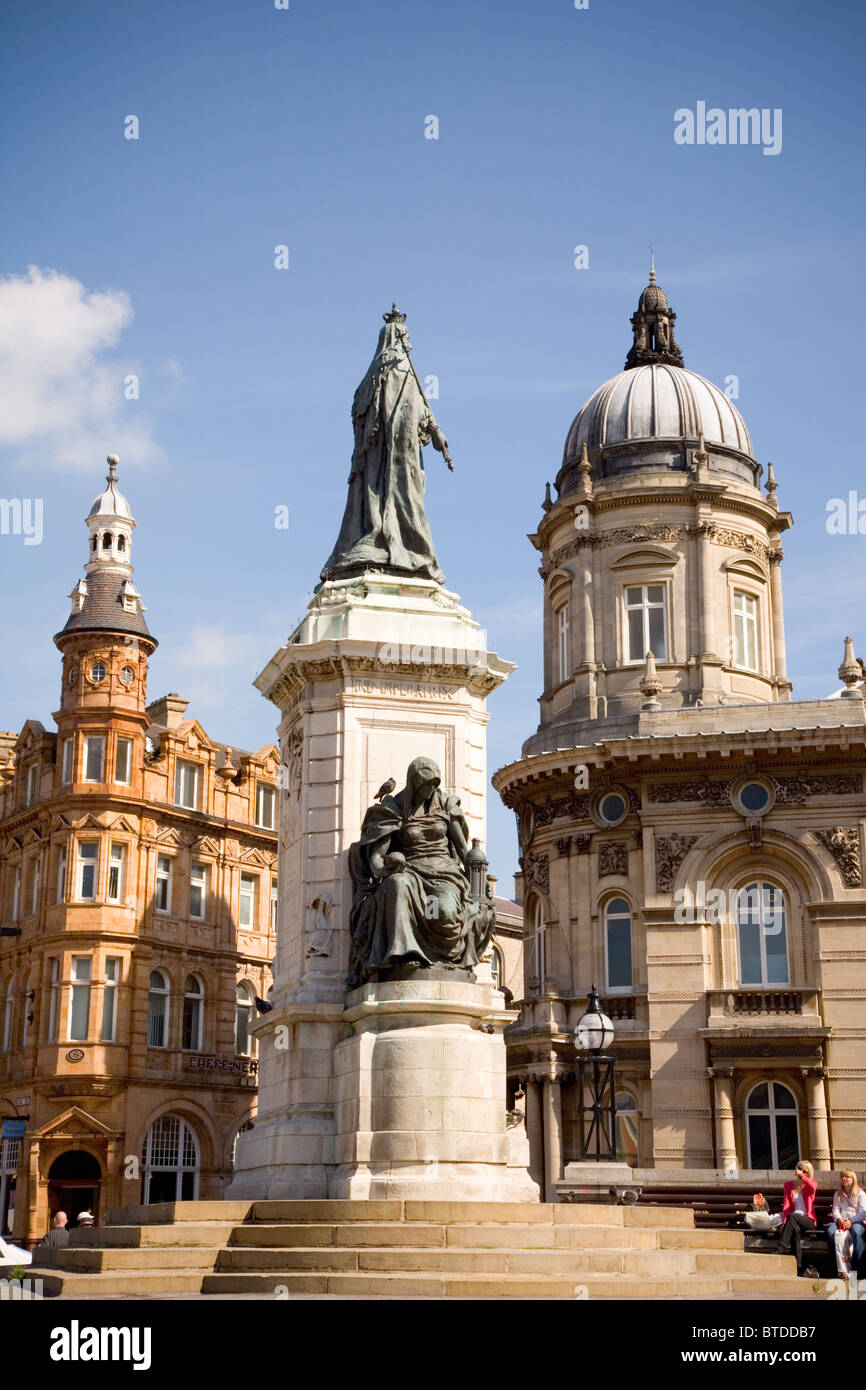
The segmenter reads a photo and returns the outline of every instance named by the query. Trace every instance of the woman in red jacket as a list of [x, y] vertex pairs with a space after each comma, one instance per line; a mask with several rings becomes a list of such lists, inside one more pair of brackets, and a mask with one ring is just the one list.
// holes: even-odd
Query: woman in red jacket
[[800, 1160], [794, 1171], [794, 1179], [784, 1183], [783, 1219], [779, 1237], [779, 1251], [785, 1253], [792, 1249], [797, 1262], [798, 1275], [802, 1273], [803, 1258], [802, 1249], [802, 1233], [816, 1229], [816, 1222], [814, 1204], [818, 1186], [813, 1177], [813, 1166], [808, 1160]]

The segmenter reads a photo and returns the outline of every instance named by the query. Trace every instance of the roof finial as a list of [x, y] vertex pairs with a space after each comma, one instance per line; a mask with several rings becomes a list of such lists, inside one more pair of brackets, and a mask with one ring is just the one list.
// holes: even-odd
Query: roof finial
[[855, 656], [853, 638], [847, 635], [844, 640], [844, 649], [843, 660], [838, 670], [838, 678], [844, 681], [846, 688], [840, 693], [843, 698], [863, 698], [863, 693], [860, 687], [863, 680], [863, 667]]
[[649, 279], [649, 284], [655, 284], [656, 282], [654, 264], [654, 248], [651, 244], [650, 251], [651, 249], [651, 263]]
[[117, 481], [117, 466], [119, 462], [119, 457], [115, 454], [111, 454], [107, 456], [107, 461], [109, 465], [109, 472], [107, 476], [106, 481], [110, 484]]

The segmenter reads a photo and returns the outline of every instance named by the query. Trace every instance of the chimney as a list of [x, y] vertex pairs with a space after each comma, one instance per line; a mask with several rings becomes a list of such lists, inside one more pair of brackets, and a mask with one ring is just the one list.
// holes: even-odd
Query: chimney
[[153, 723], [170, 729], [174, 729], [184, 722], [184, 717], [189, 701], [182, 698], [176, 692], [172, 692], [167, 695], [159, 698], [147, 706], [147, 713]]

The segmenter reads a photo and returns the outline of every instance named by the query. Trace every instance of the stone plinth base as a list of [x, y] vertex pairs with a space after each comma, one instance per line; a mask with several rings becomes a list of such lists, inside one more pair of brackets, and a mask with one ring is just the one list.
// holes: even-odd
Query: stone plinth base
[[408, 1198], [466, 1201], [538, 1201], [539, 1193], [525, 1166], [511, 1166], [512, 1142], [506, 1128], [504, 1027], [515, 1015], [502, 1007], [502, 995], [489, 983], [427, 978], [422, 974], [412, 979], [369, 984], [350, 993], [342, 1019], [352, 1026], [352, 1035], [336, 1047], [334, 1061], [336, 1114], [335, 1167], [329, 1182], [329, 1197], [360, 1199]]
[[635, 1170], [625, 1163], [586, 1160], [571, 1163], [565, 1166], [564, 1179], [554, 1184], [559, 1201], [571, 1202], [610, 1203], [635, 1202], [642, 1186], [635, 1181]]

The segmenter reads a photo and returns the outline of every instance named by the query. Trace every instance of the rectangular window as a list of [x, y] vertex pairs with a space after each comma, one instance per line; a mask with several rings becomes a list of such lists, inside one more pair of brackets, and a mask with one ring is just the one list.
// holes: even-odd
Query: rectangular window
[[107, 958], [105, 964], [105, 981], [103, 995], [103, 1005], [101, 1031], [101, 1041], [106, 1042], [113, 1042], [115, 1038], [117, 1006], [117, 995], [120, 970], [120, 960], [116, 958]]
[[98, 842], [78, 842], [78, 886], [77, 896], [79, 901], [93, 901], [96, 896], [97, 870], [98, 864]]
[[88, 1036], [91, 987], [91, 958], [87, 956], [72, 956], [72, 978], [69, 1035], [69, 1041], [86, 1041]]
[[557, 611], [557, 661], [556, 682], [560, 683], [567, 680], [571, 672], [569, 608], [567, 604]]
[[253, 928], [255, 915], [255, 903], [256, 881], [255, 876], [242, 873], [240, 883], [239, 916], [239, 923], [240, 927]]
[[56, 901], [60, 903], [64, 902], [66, 887], [67, 853], [67, 849], [65, 845], [61, 845], [58, 854], [57, 881], [57, 886]]
[[112, 843], [110, 848], [108, 892], [108, 901], [117, 903], [123, 901], [124, 887], [124, 874], [126, 847], [122, 844]]
[[30, 911], [34, 916], [38, 911], [41, 874], [41, 863], [38, 858], [33, 860], [32, 867], [31, 892]]
[[131, 772], [132, 742], [129, 738], [118, 738], [116, 746], [115, 767], [115, 782], [119, 784], [129, 784]]
[[171, 909], [172, 857], [160, 855], [157, 859], [157, 863], [155, 887], [155, 911], [162, 913], [169, 913]]
[[58, 958], [51, 958], [50, 965], [48, 1028], [46, 1041], [55, 1042], [57, 1038], [60, 962]]
[[199, 767], [195, 764], [178, 760], [176, 765], [175, 788], [175, 804], [188, 809], [196, 809], [198, 804], [198, 793]]
[[275, 933], [277, 929], [278, 911], [278, 886], [277, 879], [272, 878], [271, 883], [270, 903], [271, 923], [271, 930]]
[[256, 797], [256, 823], [259, 827], [273, 830], [275, 826], [275, 790], [273, 786], [258, 781]]
[[64, 740], [63, 744], [62, 763], [62, 782], [64, 785], [73, 782], [73, 776], [74, 739], [70, 737]]
[[657, 660], [667, 660], [665, 587], [662, 583], [630, 587], [626, 588], [626, 605], [628, 662], [643, 663], [648, 652], [652, 651]]
[[190, 882], [189, 917], [198, 920], [203, 920], [205, 916], [207, 885], [207, 866], [199, 861], [191, 863]]
[[21, 871], [20, 867], [16, 867], [14, 876], [13, 897], [12, 920], [18, 922], [20, 913], [21, 880]]
[[733, 598], [734, 630], [734, 662], [736, 666], [749, 670], [758, 671], [758, 602], [756, 596], [740, 591], [735, 591]]
[[85, 736], [85, 764], [84, 781], [103, 782], [104, 770], [105, 736]]
[[38, 765], [34, 763], [28, 769], [27, 773], [26, 796], [26, 804], [29, 805], [35, 801], [37, 792]]

